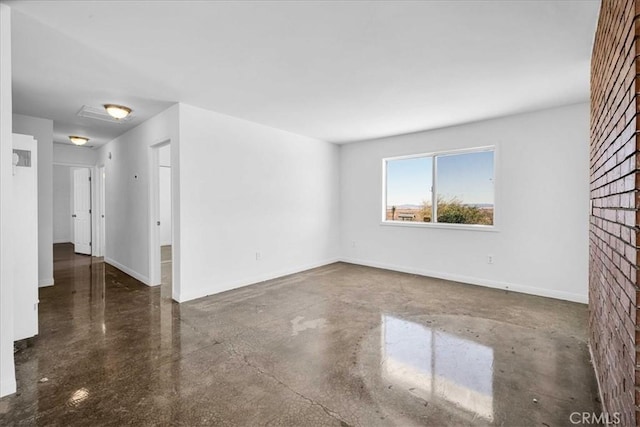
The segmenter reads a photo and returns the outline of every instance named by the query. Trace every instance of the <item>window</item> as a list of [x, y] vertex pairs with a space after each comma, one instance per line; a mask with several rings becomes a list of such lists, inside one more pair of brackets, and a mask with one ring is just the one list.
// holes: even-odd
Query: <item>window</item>
[[385, 159], [384, 222], [396, 222], [463, 224], [478, 226], [494, 226], [494, 147], [485, 147], [469, 150], [418, 155]]

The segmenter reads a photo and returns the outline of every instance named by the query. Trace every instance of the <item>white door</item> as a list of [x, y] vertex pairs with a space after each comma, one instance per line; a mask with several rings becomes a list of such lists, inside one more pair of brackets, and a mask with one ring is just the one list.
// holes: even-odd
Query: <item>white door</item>
[[90, 171], [87, 167], [73, 170], [73, 193], [74, 207], [72, 216], [74, 228], [74, 240], [75, 252], [81, 254], [91, 255], [91, 190]]
[[38, 208], [37, 201], [38, 197], [37, 182], [37, 142], [32, 136], [13, 134], [14, 163], [13, 174], [13, 246], [12, 250], [14, 263], [13, 287], [14, 341], [34, 336], [38, 333]]

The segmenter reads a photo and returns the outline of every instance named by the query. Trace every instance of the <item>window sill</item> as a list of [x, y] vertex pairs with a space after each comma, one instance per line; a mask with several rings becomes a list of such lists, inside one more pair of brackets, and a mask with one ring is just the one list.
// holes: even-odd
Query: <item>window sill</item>
[[406, 221], [381, 221], [380, 224], [382, 226], [423, 228], [448, 229], [473, 231], [490, 232], [499, 232], [499, 230], [496, 226], [461, 224], [439, 223], [430, 223]]

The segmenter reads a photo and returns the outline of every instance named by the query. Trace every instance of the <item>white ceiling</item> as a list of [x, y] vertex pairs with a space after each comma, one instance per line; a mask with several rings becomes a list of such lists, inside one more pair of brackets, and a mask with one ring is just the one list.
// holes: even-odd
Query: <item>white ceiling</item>
[[[423, 130], [588, 100], [590, 57], [599, 6], [599, 1], [487, 1], [371, 2], [355, 1], [295, 2], [117, 1], [7, 1], [13, 11], [13, 52], [14, 112], [54, 119], [55, 141], [63, 142], [72, 133], [86, 134], [98, 146], [178, 101], [331, 142], [347, 142]], [[106, 102], [122, 103], [132, 107], [137, 117], [127, 124], [113, 124], [78, 118], [75, 114], [84, 104], [97, 107]]]

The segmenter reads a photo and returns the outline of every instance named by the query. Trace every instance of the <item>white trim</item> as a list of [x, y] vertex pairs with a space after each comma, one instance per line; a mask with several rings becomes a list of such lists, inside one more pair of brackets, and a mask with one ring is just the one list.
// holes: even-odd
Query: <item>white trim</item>
[[267, 273], [251, 277], [251, 278], [225, 283], [223, 287], [219, 288], [213, 293], [207, 293], [206, 289], [201, 292], [192, 293], [187, 295], [181, 294], [177, 296], [176, 301], [180, 303], [216, 294], [243, 287], [260, 283], [266, 281], [276, 279], [293, 274], [300, 273], [312, 269], [335, 263], [341, 261], [339, 258], [333, 258], [313, 263], [306, 264], [295, 267], [282, 270], [275, 272]]
[[60, 244], [67, 243], [72, 244], [72, 242], [68, 239], [58, 239], [53, 241], [53, 244]]
[[53, 286], [54, 284], [54, 278], [52, 277], [53, 278], [41, 279], [39, 281], [38, 287], [46, 287]]
[[485, 145], [487, 146], [474, 147], [437, 151], [405, 155], [388, 157], [383, 158], [383, 161], [396, 160], [402, 160], [416, 158], [441, 156], [463, 154], [476, 152], [493, 151], [496, 149], [496, 145]]
[[432, 166], [431, 198], [432, 206], [432, 222], [427, 223], [421, 222], [414, 222], [413, 226], [426, 227], [434, 227], [435, 225], [442, 224], [437, 222], [438, 209], [437, 204], [437, 161], [438, 157], [444, 157], [453, 155], [468, 154], [484, 152], [493, 152], [493, 188], [494, 192], [493, 209], [493, 225], [457, 224], [445, 223], [446, 225], [437, 228], [444, 228], [470, 230], [477, 230], [477, 227], [483, 227], [493, 231], [497, 231], [496, 226], [498, 223], [497, 219], [498, 193], [497, 177], [499, 145], [496, 141], [494, 145], [456, 149], [416, 154], [388, 157], [382, 158], [382, 212], [381, 225], [406, 225], [401, 221], [387, 220], [387, 211], [388, 207], [387, 194], [387, 171], [389, 161], [403, 160], [419, 158], [431, 158]]
[[104, 256], [105, 250], [105, 237], [106, 233], [103, 226], [102, 216], [105, 212], [104, 200], [105, 202], [105, 181], [106, 167], [103, 163], [94, 167], [94, 178], [92, 181], [92, 214], [93, 212], [92, 219], [93, 222], [92, 227], [92, 255], [98, 257]]
[[161, 263], [160, 265], [161, 255], [159, 229], [156, 223], [159, 219], [159, 150], [163, 142], [149, 146], [148, 153], [149, 164], [148, 181], [148, 204], [149, 202], [148, 217], [149, 237], [148, 244], [149, 270], [150, 284], [152, 286], [161, 284]]
[[498, 228], [501, 223], [501, 216], [502, 196], [501, 198], [502, 181], [500, 177], [500, 172], [502, 169], [500, 162], [501, 156], [501, 141], [496, 140], [493, 152], [494, 156], [493, 161], [494, 161], [493, 168], [493, 187], [494, 191], [493, 210], [493, 227]]
[[104, 261], [105, 263], [113, 266], [146, 285], [151, 287], [150, 283], [149, 278], [114, 260], [105, 256]]
[[13, 379], [8, 380], [10, 381], [0, 381], [0, 397], [2, 397], [16, 393], [17, 388], [17, 384], [15, 378]]
[[487, 232], [499, 232], [500, 230], [494, 226], [471, 224], [438, 223], [428, 222], [406, 221], [394, 221], [389, 220], [385, 221], [381, 221], [380, 226], [393, 226], [408, 227], [427, 228], [446, 229], [467, 230]]
[[507, 290], [508, 291], [562, 300], [586, 304], [588, 304], [588, 295], [577, 294], [568, 292], [539, 288], [523, 285], [479, 278], [454, 274], [439, 272], [389, 264], [368, 261], [352, 258], [344, 257], [339, 260], [342, 262], [389, 270], [452, 281], [491, 288]]
[[[149, 146], [148, 156], [149, 162], [149, 185], [148, 189], [149, 193], [149, 215], [148, 219], [149, 235], [149, 268], [150, 286], [161, 285], [161, 265], [160, 232], [156, 222], [160, 220], [159, 187], [159, 169], [160, 165], [159, 158], [159, 149], [172, 143], [170, 138], [161, 139]], [[173, 260], [173, 251], [172, 253], [172, 262]]]
[[[432, 168], [431, 194], [432, 212], [431, 211], [432, 216], [431, 221], [434, 223], [438, 223], [437, 218], [438, 220], [438, 181], [438, 156], [434, 154], [431, 156]], [[386, 219], [386, 212], [387, 206], [385, 206], [385, 221]]]
[[386, 221], [388, 201], [387, 203], [387, 159], [383, 158], [382, 161], [382, 184], [381, 182], [382, 192], [381, 215], [380, 219], [382, 222]]

